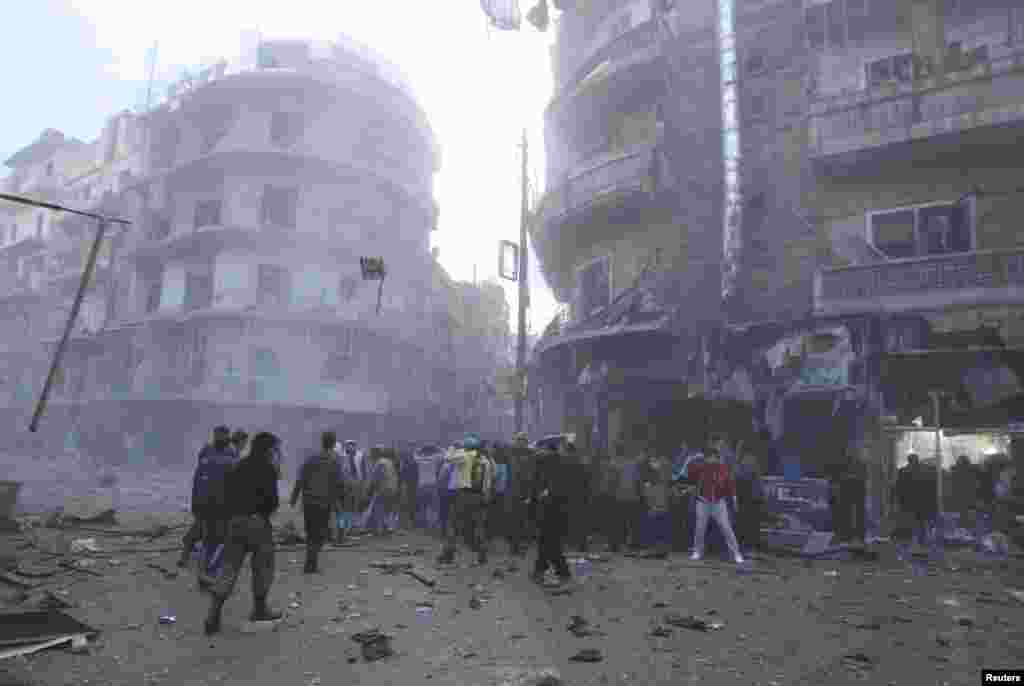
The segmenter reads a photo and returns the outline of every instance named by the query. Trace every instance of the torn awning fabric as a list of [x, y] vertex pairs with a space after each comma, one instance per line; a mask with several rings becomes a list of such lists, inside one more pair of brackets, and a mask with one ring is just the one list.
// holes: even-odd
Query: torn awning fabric
[[496, 28], [502, 30], [519, 30], [521, 25], [522, 17], [517, 0], [480, 0], [481, 8], [490, 20], [492, 25]]

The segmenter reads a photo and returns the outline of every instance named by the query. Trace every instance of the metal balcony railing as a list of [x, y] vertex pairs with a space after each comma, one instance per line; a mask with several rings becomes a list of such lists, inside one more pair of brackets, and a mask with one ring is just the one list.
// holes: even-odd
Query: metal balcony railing
[[1024, 51], [1017, 50], [1013, 53], [987, 61], [967, 70], [946, 74], [942, 77], [889, 83], [853, 93], [816, 98], [811, 106], [812, 154], [819, 157], [839, 154], [987, 126], [1024, 121]]
[[981, 251], [896, 260], [880, 263], [828, 269], [818, 273], [815, 286], [815, 306], [818, 311], [855, 308], [859, 305], [870, 311], [887, 299], [922, 305], [921, 299], [929, 299], [938, 307], [957, 298], [969, 301], [984, 299], [987, 290], [995, 300], [1015, 299], [1015, 288], [1024, 288], [1024, 248], [1003, 251]]
[[653, 150], [652, 146], [645, 146], [603, 160], [593, 165], [578, 169], [561, 185], [549, 191], [542, 201], [539, 209], [541, 220], [547, 221], [585, 206], [600, 195], [622, 189], [643, 187], [649, 181]]
[[657, 27], [655, 21], [647, 21], [636, 26], [598, 48], [577, 67], [559, 88], [554, 101], [559, 101], [572, 91], [591, 73], [602, 63], [606, 61], [613, 62], [623, 60], [639, 50], [648, 48], [657, 45], [658, 37]]

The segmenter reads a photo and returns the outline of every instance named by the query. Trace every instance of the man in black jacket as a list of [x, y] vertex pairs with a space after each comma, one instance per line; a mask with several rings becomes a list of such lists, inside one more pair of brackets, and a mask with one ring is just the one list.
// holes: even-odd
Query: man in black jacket
[[295, 507], [301, 495], [303, 502], [303, 509], [306, 537], [306, 556], [304, 573], [311, 574], [319, 572], [318, 560], [320, 551], [329, 536], [332, 512], [337, 511], [340, 507], [342, 497], [341, 476], [338, 460], [334, 451], [337, 441], [336, 433], [328, 431], [321, 435], [321, 450], [305, 461], [301, 467], [291, 495], [290, 504]]
[[280, 450], [280, 440], [271, 433], [259, 433], [253, 439], [249, 455], [234, 467], [227, 475], [225, 494], [225, 513], [229, 515], [228, 538], [224, 554], [224, 568], [211, 593], [211, 604], [204, 628], [207, 636], [220, 632], [222, 606], [234, 589], [243, 563], [248, 555], [252, 555], [252, 588], [254, 604], [249, 621], [273, 621], [281, 618], [282, 614], [271, 611], [267, 604], [267, 597], [274, 578], [274, 545], [270, 516], [278, 510], [277, 471], [274, 465], [276, 455]]
[[532, 500], [536, 508], [539, 533], [538, 554], [532, 577], [536, 583], [541, 583], [548, 568], [552, 566], [562, 583], [572, 580], [564, 554], [564, 543], [569, 527], [569, 510], [573, 486], [570, 480], [578, 476], [570, 465], [567, 469], [566, 463], [575, 451], [571, 444], [563, 439], [558, 453], [550, 450], [543, 450], [538, 458]]

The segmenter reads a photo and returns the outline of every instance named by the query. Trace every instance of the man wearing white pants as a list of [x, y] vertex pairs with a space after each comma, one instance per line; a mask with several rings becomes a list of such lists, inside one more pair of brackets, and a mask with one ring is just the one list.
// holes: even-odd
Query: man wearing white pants
[[713, 519], [721, 531], [736, 564], [744, 563], [729, 517], [726, 499], [731, 498], [736, 506], [736, 495], [735, 484], [726, 465], [722, 464], [717, 450], [713, 448], [707, 452], [704, 462], [685, 465], [689, 479], [697, 484], [695, 536], [694, 549], [690, 559], [697, 560], [703, 557], [705, 535], [709, 519]]

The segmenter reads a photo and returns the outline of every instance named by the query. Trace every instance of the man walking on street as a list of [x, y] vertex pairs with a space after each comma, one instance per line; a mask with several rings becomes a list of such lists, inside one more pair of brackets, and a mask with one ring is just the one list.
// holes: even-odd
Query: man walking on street
[[369, 467], [363, 453], [359, 451], [357, 442], [353, 440], [346, 440], [340, 450], [339, 466], [344, 487], [344, 502], [338, 517], [338, 523], [339, 533], [343, 534], [362, 525], [360, 521], [360, 514], [365, 507], [365, 492], [366, 480], [369, 475]]
[[[910, 453], [907, 457], [907, 464], [899, 470], [893, 494], [893, 498], [900, 511], [909, 521], [910, 526], [911, 544], [918, 543], [923, 547], [931, 547], [935, 553], [934, 543], [935, 525], [937, 514], [937, 485], [933, 471], [921, 464], [918, 455]], [[898, 546], [901, 556], [905, 556], [909, 551], [909, 547], [904, 544]]]
[[416, 528], [417, 520], [419, 480], [419, 468], [412, 450], [409, 446], [403, 446], [399, 452], [399, 478], [401, 493], [401, 505], [402, 527], [410, 530]]
[[520, 433], [514, 437], [509, 464], [510, 471], [508, 491], [505, 498], [506, 512], [506, 535], [512, 556], [521, 556], [525, 554], [525, 549], [531, 538], [531, 528], [533, 524], [528, 511], [527, 502], [531, 495], [535, 468], [533, 454], [529, 448], [526, 434]]
[[621, 468], [607, 455], [601, 455], [597, 461], [593, 511], [596, 525], [613, 553], [619, 550], [622, 527], [617, 510], [616, 494], [621, 476]]
[[477, 563], [482, 565], [487, 563], [485, 520], [487, 501], [492, 490], [493, 476], [493, 463], [483, 450], [482, 441], [474, 434], [470, 434], [463, 440], [461, 448], [452, 452], [449, 457], [457, 491], [454, 503], [454, 512], [448, 515], [455, 520], [448, 528], [445, 545], [439, 563], [448, 564], [453, 563], [457, 547], [457, 536], [460, 526], [466, 533], [471, 547], [477, 554]]
[[531, 578], [536, 583], [541, 583], [548, 568], [553, 568], [562, 583], [568, 583], [572, 578], [564, 553], [564, 541], [569, 529], [568, 512], [571, 488], [571, 470], [565, 468], [565, 460], [570, 457], [569, 442], [563, 439], [558, 453], [545, 449], [538, 458], [537, 475], [531, 500], [536, 503], [539, 534], [537, 558]]
[[225, 538], [226, 518], [224, 514], [224, 494], [226, 473], [236, 463], [236, 454], [232, 446], [230, 430], [225, 426], [218, 426], [214, 430], [212, 443], [203, 447], [199, 454], [193, 481], [192, 498], [192, 510], [199, 532], [189, 530], [183, 543], [190, 548], [183, 551], [178, 566], [185, 566], [198, 533], [202, 543], [202, 560], [198, 574], [200, 587], [206, 589], [212, 582], [212, 577], [216, 575], [219, 561], [215, 556], [221, 553]]
[[626, 445], [620, 442], [617, 446], [617, 457], [622, 463], [616, 498], [618, 504], [619, 524], [621, 531], [617, 544], [612, 547], [617, 550], [620, 546], [633, 546], [639, 541], [640, 525], [644, 509], [641, 493], [640, 470], [639, 461], [629, 460], [626, 455]]
[[379, 535], [384, 535], [392, 533], [396, 524], [395, 519], [398, 512], [399, 498], [399, 488], [398, 473], [392, 456], [386, 448], [382, 447], [373, 448], [371, 456], [374, 462], [369, 486], [368, 497], [370, 503], [367, 515], [367, 528]]
[[294, 509], [301, 495], [303, 503], [303, 510], [306, 538], [306, 556], [304, 573], [311, 574], [320, 572], [318, 562], [319, 554], [329, 535], [331, 517], [341, 501], [343, 493], [338, 462], [334, 451], [337, 440], [335, 433], [327, 431], [321, 435], [321, 450], [310, 457], [302, 464], [290, 498], [290, 504]]
[[251, 555], [253, 606], [249, 621], [275, 621], [282, 617], [267, 606], [267, 597], [274, 578], [274, 560], [275, 552], [270, 517], [278, 510], [277, 471], [274, 466], [275, 455], [280, 449], [280, 440], [272, 434], [260, 433], [253, 439], [250, 454], [227, 474], [225, 492], [226, 499], [225, 514], [229, 516], [227, 544], [224, 555], [224, 570], [214, 586], [211, 595], [211, 603], [204, 627], [206, 636], [220, 633], [222, 607], [233, 591], [246, 556]]
[[688, 464], [689, 479], [697, 483], [695, 544], [691, 559], [699, 560], [703, 557], [705, 536], [709, 520], [714, 520], [722, 534], [735, 562], [740, 565], [744, 562], [729, 517], [727, 506], [727, 499], [736, 500], [735, 484], [726, 465], [722, 464], [717, 448], [712, 448], [707, 453], [703, 462]]

